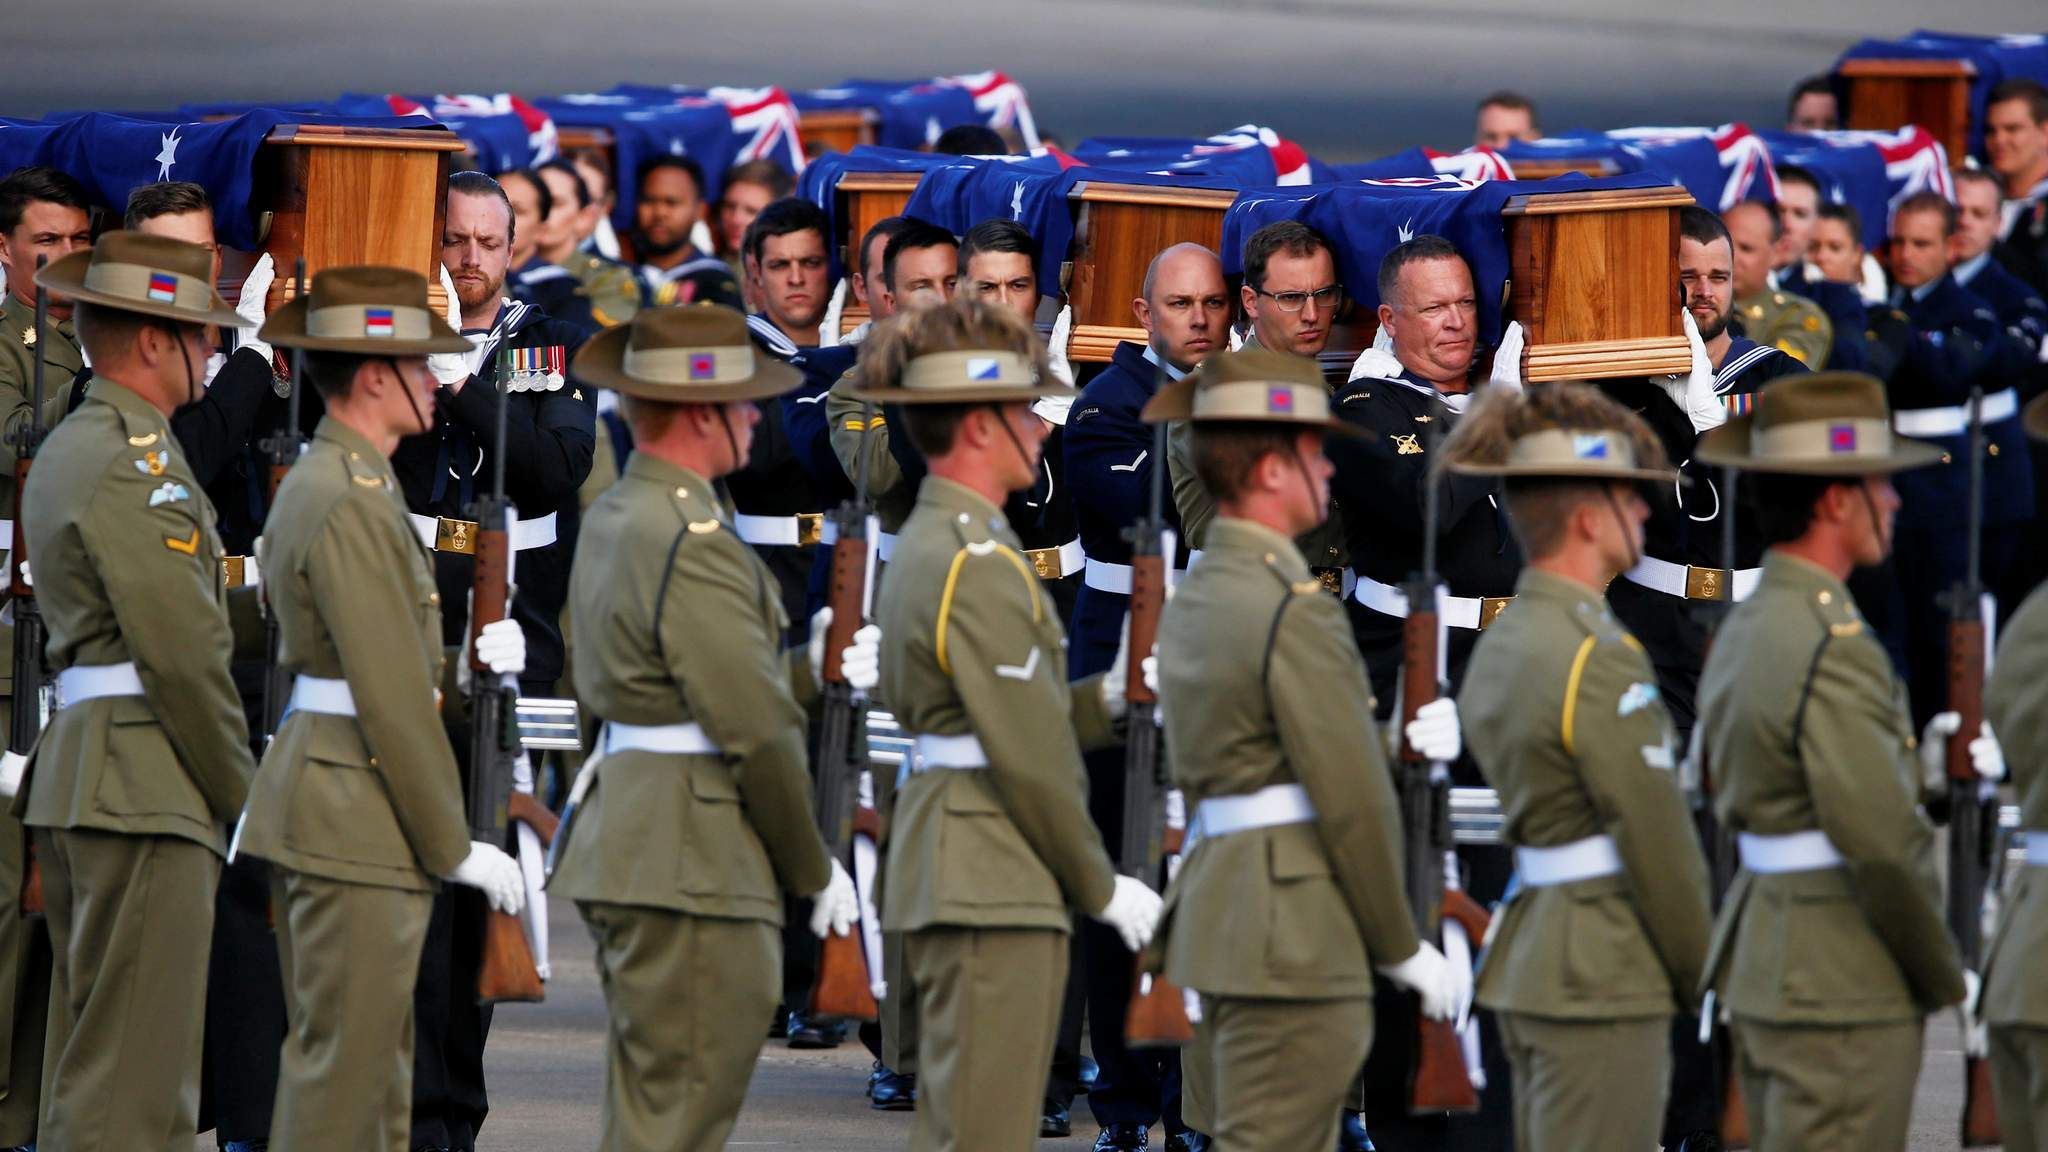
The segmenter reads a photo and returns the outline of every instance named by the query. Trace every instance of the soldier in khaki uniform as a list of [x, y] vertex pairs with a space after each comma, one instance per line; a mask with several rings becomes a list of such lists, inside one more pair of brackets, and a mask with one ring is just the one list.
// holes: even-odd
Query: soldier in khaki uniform
[[[597, 961], [610, 1014], [602, 1152], [706, 1152], [723, 1147], [739, 1111], [769, 1019], [779, 999], [784, 892], [812, 898], [812, 930], [846, 935], [859, 910], [852, 882], [816, 830], [807, 770], [805, 707], [816, 699], [826, 620], [813, 621], [811, 645], [786, 656], [780, 645], [787, 623], [777, 586], [756, 553], [737, 536], [712, 482], [744, 466], [759, 416], [753, 405], [797, 386], [799, 373], [755, 352], [743, 316], [723, 306], [652, 309], [591, 339], [572, 366], [580, 381], [618, 392], [637, 445], [619, 481], [592, 505], [581, 528], [570, 599], [580, 629], [573, 672], [583, 700], [604, 722], [596, 750], [579, 776], [550, 889], [576, 902], [598, 943]], [[872, 685], [877, 634], [869, 627], [843, 657], [851, 682]]]
[[1473, 757], [1501, 799], [1505, 840], [1515, 849], [1520, 888], [1502, 911], [1479, 978], [1478, 1002], [1496, 1013], [1512, 1068], [1516, 1148], [1530, 1152], [1575, 1149], [1648, 1149], [1657, 1146], [1670, 1075], [1669, 1023], [1698, 986], [1710, 924], [1707, 873], [1675, 775], [1676, 739], [1645, 650], [1611, 615], [1602, 590], [1641, 559], [1650, 485], [1671, 485], [1678, 477], [1649, 427], [1618, 403], [1581, 384], [1556, 384], [1525, 393], [1497, 392], [1464, 418], [1442, 449], [1451, 471], [1504, 478], [1508, 515], [1526, 558], [1513, 607], [1478, 638], [1458, 701]]
[[1072, 908], [1114, 926], [1134, 950], [1150, 938], [1159, 898], [1136, 880], [1117, 875], [1088, 815], [1080, 747], [1113, 744], [1122, 714], [1125, 652], [1107, 675], [1067, 682], [1062, 624], [999, 508], [1009, 493], [1035, 482], [1046, 424], [1030, 411], [1031, 401], [1072, 391], [1048, 380], [1045, 347], [1024, 321], [1006, 308], [963, 301], [901, 314], [869, 336], [862, 353], [863, 399], [900, 404], [904, 429], [930, 465], [914, 510], [900, 533], [879, 608], [884, 640], [881, 696], [916, 742], [893, 805], [884, 888], [884, 928], [907, 933], [906, 962], [920, 1002], [920, 1094], [913, 1152], [1029, 1152], [1035, 1145], [1067, 964]]
[[212, 508], [170, 434], [166, 416], [202, 393], [207, 325], [236, 325], [239, 318], [213, 291], [211, 254], [194, 244], [128, 232], [113, 232], [42, 270], [38, 283], [75, 301], [77, 325], [97, 371], [83, 405], [55, 429], [36, 460], [23, 501], [33, 511], [26, 533], [61, 704], [38, 744], [14, 808], [36, 836], [54, 958], [39, 1145], [74, 1152], [188, 1148], [196, 1120], [204, 998], [215, 884], [253, 766], [243, 713], [227, 667], [234, 645]]
[[1740, 317], [1744, 334], [1761, 345], [1776, 348], [1813, 369], [1825, 367], [1833, 342], [1834, 327], [1827, 314], [1816, 304], [1802, 296], [1776, 289], [1772, 289], [1735, 301], [1736, 314]]
[[1763, 388], [1755, 414], [1738, 415], [1703, 437], [1697, 458], [1750, 472], [1759, 529], [1768, 547], [1760, 585], [1726, 617], [1703, 673], [1696, 740], [1713, 770], [1717, 818], [1738, 840], [1743, 864], [1722, 905], [1709, 950], [1703, 986], [1732, 1018], [1739, 1074], [1755, 1148], [1762, 1152], [1824, 1148], [1904, 1148], [1926, 1014], [1964, 999], [1964, 977], [1943, 920], [1930, 827], [1916, 806], [1920, 774], [1902, 686], [1843, 583], [1853, 568], [1879, 563], [1888, 552], [1898, 500], [1889, 475], [1935, 462], [1940, 450], [1895, 436], [1880, 381], [1855, 373], [1830, 372], [1776, 380]]
[[1421, 993], [1425, 1013], [1446, 1020], [1460, 1011], [1450, 968], [1434, 945], [1419, 941], [1402, 883], [1402, 828], [1364, 668], [1336, 599], [1326, 596], [1294, 541], [1326, 517], [1331, 469], [1321, 452], [1324, 433], [1363, 434], [1330, 416], [1327, 391], [1314, 361], [1261, 348], [1213, 354], [1194, 373], [1161, 389], [1143, 411], [1147, 422], [1180, 421], [1190, 430], [1190, 463], [1217, 503], [1205, 557], [1181, 582], [1161, 621], [1162, 701], [1175, 782], [1194, 807], [1183, 864], [1171, 891], [1158, 962], [1173, 983], [1202, 994], [1196, 1046], [1184, 1053], [1183, 1074], [1217, 1152], [1336, 1148], [1346, 1094], [1373, 1041], [1372, 972]]
[[[268, 859], [288, 1015], [270, 1139], [282, 1149], [405, 1152], [410, 1125], [414, 987], [436, 879], [481, 886], [494, 907], [516, 913], [525, 895], [516, 864], [494, 845], [470, 842], [456, 764], [435, 702], [443, 667], [439, 602], [429, 555], [411, 529], [387, 459], [400, 438], [430, 427], [434, 383], [425, 356], [463, 349], [468, 343], [429, 309], [424, 278], [396, 268], [336, 268], [318, 273], [307, 296], [286, 303], [264, 326], [261, 338], [280, 347], [306, 349], [306, 370], [326, 406], [314, 440], [281, 485], [266, 526], [265, 588], [281, 634], [280, 661], [296, 673], [288, 712], [255, 777], [234, 850]], [[501, 674], [524, 667], [524, 639], [516, 620], [487, 625], [478, 646]]]
[[[2000, 631], [1997, 666], [1986, 692], [1985, 713], [1992, 730], [2001, 734], [2021, 806], [2020, 827], [2029, 867], [2021, 871], [2005, 903], [1998, 929], [1985, 963], [1982, 1015], [1988, 1027], [1998, 1113], [2007, 1152], [2040, 1152], [2048, 1147], [2048, 984], [2038, 958], [2048, 954], [2048, 590], [2036, 590]], [[2026, 430], [2034, 439], [2048, 441], [2048, 399], [2036, 398], [2024, 412]]]

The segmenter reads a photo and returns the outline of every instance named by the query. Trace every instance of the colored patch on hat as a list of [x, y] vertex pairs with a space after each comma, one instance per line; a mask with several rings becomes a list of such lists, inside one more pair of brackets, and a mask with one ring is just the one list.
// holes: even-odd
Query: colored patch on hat
[[716, 377], [717, 367], [716, 355], [712, 353], [696, 353], [691, 355], [689, 362], [689, 376], [691, 380], [708, 380]]
[[1609, 458], [1609, 438], [1603, 434], [1581, 434], [1573, 436], [1573, 446], [1574, 458], [1582, 460], [1605, 460]]
[[388, 308], [366, 308], [364, 312], [365, 337], [390, 338], [395, 336], [395, 324], [392, 310]]
[[1001, 382], [1001, 370], [999, 361], [993, 358], [969, 358], [966, 362], [966, 372], [969, 382]]
[[1855, 426], [1847, 424], [1832, 424], [1829, 428], [1829, 453], [1835, 454], [1853, 453], [1857, 451], [1857, 432]]
[[1292, 387], [1270, 387], [1268, 391], [1267, 406], [1269, 413], [1290, 414], [1294, 411], [1294, 397]]
[[174, 275], [152, 271], [149, 278], [147, 289], [147, 295], [150, 300], [165, 303], [175, 303], [177, 291], [177, 281]]

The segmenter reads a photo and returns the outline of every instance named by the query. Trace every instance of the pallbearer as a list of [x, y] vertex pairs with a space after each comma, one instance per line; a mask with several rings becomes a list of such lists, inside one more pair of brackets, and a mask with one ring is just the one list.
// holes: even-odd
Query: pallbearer
[[1331, 417], [1328, 393], [1314, 360], [1264, 349], [1211, 355], [1195, 373], [1162, 389], [1143, 411], [1146, 421], [1188, 421], [1192, 465], [1216, 504], [1203, 561], [1191, 569], [1168, 604], [1161, 626], [1162, 702], [1175, 781], [1194, 807], [1184, 862], [1173, 890], [1163, 949], [1166, 978], [1201, 993], [1200, 1056], [1187, 1060], [1188, 1091], [1203, 1098], [1216, 1152], [1335, 1148], [1344, 1096], [1373, 1040], [1372, 973], [1422, 993], [1424, 1012], [1441, 1020], [1457, 1012], [1450, 969], [1435, 946], [1419, 941], [1403, 890], [1400, 816], [1365, 670], [1337, 600], [1325, 595], [1295, 540], [1324, 521], [1332, 468], [1321, 453], [1324, 434], [1366, 435]]
[[1030, 411], [1033, 400], [1072, 393], [1048, 377], [1045, 345], [1009, 308], [964, 301], [904, 313], [872, 334], [862, 349], [860, 397], [900, 405], [906, 432], [930, 466], [915, 508], [899, 536], [878, 609], [884, 641], [882, 697], [916, 741], [893, 810], [885, 886], [885, 929], [907, 932], [906, 958], [921, 1006], [921, 1091], [911, 1148], [919, 1152], [1027, 1152], [1037, 1146], [1042, 1098], [1067, 968], [1072, 909], [1112, 925], [1133, 950], [1150, 938], [1160, 899], [1140, 882], [1117, 875], [1087, 812], [1081, 746], [1111, 744], [1125, 709], [1126, 652], [1105, 675], [1067, 682], [1064, 632], [1050, 599], [1000, 508], [1008, 494], [1036, 482], [1047, 425]]
[[[268, 860], [288, 1016], [270, 1138], [280, 1149], [398, 1152], [409, 1148], [414, 1033], [413, 992], [437, 880], [477, 886], [494, 908], [516, 913], [526, 894], [516, 863], [495, 845], [470, 840], [454, 755], [442, 725], [438, 696], [445, 661], [431, 553], [412, 531], [388, 458], [400, 439], [431, 427], [435, 384], [425, 357], [467, 348], [467, 341], [432, 313], [422, 276], [392, 267], [326, 269], [314, 278], [308, 295], [285, 303], [266, 323], [260, 336], [279, 347], [304, 349], [304, 370], [327, 408], [312, 443], [281, 484], [265, 529], [264, 588], [280, 630], [279, 660], [296, 674], [286, 717], [258, 770], [234, 850]], [[516, 620], [486, 626], [478, 650], [498, 675], [523, 668], [526, 642]]]
[[[815, 703], [827, 628], [814, 620], [809, 645], [786, 655], [781, 646], [787, 623], [777, 583], [735, 531], [713, 482], [746, 464], [760, 415], [754, 405], [798, 386], [797, 371], [755, 351], [743, 316], [721, 305], [654, 309], [592, 338], [573, 367], [579, 381], [618, 392], [636, 447], [619, 481], [591, 506], [582, 525], [571, 593], [578, 630], [574, 675], [582, 699], [606, 723], [571, 795], [575, 810], [559, 832], [552, 891], [575, 901], [597, 940], [597, 962], [610, 1016], [603, 1152], [704, 1152], [725, 1147], [781, 989], [784, 894], [811, 897], [813, 932], [846, 934], [859, 909], [852, 881], [819, 838], [808, 779], [805, 708]], [[841, 657], [848, 682], [873, 687], [877, 636], [865, 629]]]
[[1516, 1148], [1529, 1152], [1583, 1148], [1646, 1149], [1657, 1145], [1668, 1081], [1670, 1018], [1692, 1004], [1710, 927], [1706, 870], [1674, 772], [1678, 744], [1647, 655], [1610, 612], [1602, 590], [1641, 559], [1651, 488], [1677, 480], [1648, 424], [1614, 401], [1584, 385], [1563, 383], [1485, 397], [1442, 447], [1447, 468], [1462, 474], [1503, 477], [1509, 518], [1527, 562], [1515, 586], [1516, 607], [1479, 636], [1458, 701], [1470, 751], [1502, 802], [1505, 838], [1515, 849], [1520, 890], [1504, 907], [1479, 980], [1478, 1001], [1496, 1013], [1513, 1073]]
[[1889, 477], [1939, 460], [1941, 450], [1896, 435], [1879, 380], [1856, 373], [1829, 372], [1774, 380], [1760, 393], [1756, 408], [1705, 434], [1698, 459], [1743, 470], [1767, 550], [1758, 590], [1723, 622], [1703, 674], [1698, 733], [1714, 775], [1716, 815], [1739, 842], [1742, 866], [1721, 907], [1706, 963], [1705, 988], [1732, 1017], [1737, 1065], [1754, 1147], [1762, 1152], [1823, 1148], [1904, 1148], [1927, 1013], [1964, 999], [1964, 977], [1942, 915], [1931, 829], [1916, 807], [1921, 773], [1901, 682], [1843, 583], [1854, 568], [1880, 563], [1890, 550], [1899, 500]]

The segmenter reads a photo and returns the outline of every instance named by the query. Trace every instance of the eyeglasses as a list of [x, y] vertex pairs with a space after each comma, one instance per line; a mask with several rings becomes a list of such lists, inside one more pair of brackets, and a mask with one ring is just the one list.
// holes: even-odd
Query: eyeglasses
[[1268, 292], [1260, 288], [1254, 288], [1255, 294], [1272, 299], [1281, 311], [1291, 313], [1301, 312], [1312, 299], [1319, 309], [1334, 307], [1343, 294], [1339, 285], [1329, 285], [1311, 292], [1293, 291], [1277, 293]]

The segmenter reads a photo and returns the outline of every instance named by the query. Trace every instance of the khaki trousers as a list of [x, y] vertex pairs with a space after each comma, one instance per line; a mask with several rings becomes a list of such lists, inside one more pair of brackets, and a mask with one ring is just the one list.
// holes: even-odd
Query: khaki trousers
[[715, 1152], [724, 1148], [742, 1105], [764, 1038], [762, 1022], [770, 1019], [780, 999], [781, 943], [778, 926], [764, 921], [699, 917], [664, 909], [583, 902], [578, 906], [597, 943], [597, 967], [609, 1014], [601, 1152]]
[[40, 1147], [65, 1152], [190, 1152], [197, 1121], [206, 980], [220, 858], [208, 848], [181, 838], [38, 827], [33, 830], [42, 866], [47, 917], [54, 957], [45, 1057]]
[[431, 893], [335, 881], [273, 867], [271, 883], [288, 1024], [281, 1055], [270, 1139], [275, 1152], [405, 1152], [409, 1148], [414, 1035], [414, 991], [432, 900]]
[[1496, 1015], [1504, 1049], [1512, 1065], [1515, 1147], [1521, 1152], [1568, 1152], [1579, 1149], [1648, 1150], [1658, 1145], [1670, 1079], [1670, 1016], [1623, 1020], [1567, 1020], [1504, 1012]]
[[1203, 996], [1199, 1037], [1206, 1050], [1211, 1093], [1204, 1112], [1215, 1152], [1276, 1152], [1283, 1149], [1322, 1150], [1334, 1147], [1348, 1090], [1371, 1046], [1373, 1031], [1372, 1001], [1365, 997], [1313, 1001]]
[[1989, 1028], [1989, 1055], [1992, 1066], [1996, 1104], [2006, 1152], [2048, 1152], [2048, 1029], [2020, 1025], [2010, 1026], [1997, 1025]]
[[[28, 836], [25, 828], [13, 815], [0, 810], [0, 1149], [35, 1143], [38, 1127], [46, 1025], [50, 997], [51, 957], [47, 924], [43, 917], [23, 918], [19, 904]], [[6, 724], [5, 707], [0, 705], [0, 725]]]
[[1061, 1008], [1069, 954], [1068, 934], [1051, 929], [982, 929], [938, 927], [906, 933], [906, 956], [919, 999], [920, 1070], [918, 1107], [910, 1145], [912, 1152], [1035, 1152], [1046, 1080]]
[[918, 998], [905, 956], [904, 932], [885, 931], [882, 935], [884, 975], [890, 994], [879, 1006], [882, 1051], [881, 1059], [884, 1066], [899, 1074], [914, 1075], [918, 1072]]
[[1798, 1026], [1769, 1024], [1738, 1017], [1733, 1023], [1736, 1069], [1742, 1085], [1754, 1152], [1811, 1152], [1822, 1149], [1853, 1149], [1863, 1152], [1905, 1149], [1914, 1090], [1920, 1068], [1924, 1026], [1923, 1020], [1847, 1026]]

